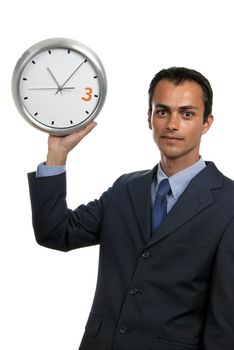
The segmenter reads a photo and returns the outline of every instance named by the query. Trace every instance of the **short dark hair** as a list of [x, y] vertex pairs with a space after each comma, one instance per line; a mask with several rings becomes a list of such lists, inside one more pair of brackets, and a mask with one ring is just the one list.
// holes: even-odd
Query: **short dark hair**
[[166, 80], [171, 82], [176, 85], [180, 85], [186, 81], [194, 81], [199, 84], [203, 91], [204, 111], [204, 123], [212, 111], [213, 92], [210, 84], [208, 80], [202, 74], [195, 70], [183, 67], [171, 67], [167, 69], [163, 69], [156, 74], [152, 80], [148, 91], [149, 97], [149, 113], [152, 114], [152, 100], [155, 88], [161, 80]]

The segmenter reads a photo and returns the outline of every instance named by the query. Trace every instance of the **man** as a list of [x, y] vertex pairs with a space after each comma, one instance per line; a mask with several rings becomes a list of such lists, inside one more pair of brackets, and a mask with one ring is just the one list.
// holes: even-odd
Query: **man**
[[92, 122], [82, 130], [64, 137], [49, 136], [49, 147], [46, 165], [40, 165], [37, 172], [29, 174], [29, 179], [34, 228], [37, 242], [44, 246], [65, 251], [100, 243], [100, 259], [96, 292], [80, 350], [230, 350], [234, 348], [234, 183], [220, 172], [212, 162], [204, 162], [199, 153], [201, 137], [208, 131], [213, 121], [212, 110], [212, 90], [207, 79], [198, 72], [190, 69], [174, 67], [160, 71], [152, 80], [149, 91], [149, 102], [148, 123], [161, 154], [161, 162], [150, 171], [141, 171], [121, 176], [99, 199], [79, 207], [74, 211], [67, 209], [65, 198], [66, 194], [66, 183], [64, 166], [69, 151], [79, 143], [81, 139], [91, 131], [96, 124]]

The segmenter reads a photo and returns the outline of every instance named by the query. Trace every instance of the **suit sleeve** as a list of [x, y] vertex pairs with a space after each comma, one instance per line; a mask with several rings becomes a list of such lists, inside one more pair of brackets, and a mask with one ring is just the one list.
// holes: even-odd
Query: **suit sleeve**
[[232, 219], [224, 233], [217, 249], [216, 257], [214, 262], [210, 293], [208, 304], [208, 309], [207, 318], [205, 324], [202, 346], [202, 350], [229, 350], [234, 349], [234, 219]]
[[36, 240], [39, 244], [49, 248], [64, 251], [68, 251], [77, 248], [98, 244], [100, 239], [100, 230], [107, 204], [112, 192], [111, 188], [102, 194], [99, 200], [95, 200], [85, 205], [80, 205], [77, 209], [73, 210], [67, 208], [66, 197], [66, 173], [54, 176], [44, 177], [37, 178], [35, 173], [29, 173], [28, 176], [32, 214], [32, 221]]

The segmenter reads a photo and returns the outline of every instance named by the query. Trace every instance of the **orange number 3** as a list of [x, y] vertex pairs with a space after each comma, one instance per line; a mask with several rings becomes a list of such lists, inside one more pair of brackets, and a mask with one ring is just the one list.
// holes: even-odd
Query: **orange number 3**
[[88, 87], [84, 89], [86, 90], [86, 92], [84, 97], [82, 97], [82, 100], [85, 101], [90, 101], [92, 98], [92, 92], [93, 92], [92, 88]]

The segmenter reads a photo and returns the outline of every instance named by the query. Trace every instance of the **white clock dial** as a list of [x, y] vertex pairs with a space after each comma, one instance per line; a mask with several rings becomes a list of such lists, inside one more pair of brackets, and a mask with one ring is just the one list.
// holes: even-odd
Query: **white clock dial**
[[37, 48], [36, 52], [25, 53], [26, 59], [21, 58], [16, 67], [13, 76], [12, 84], [13, 95], [17, 106], [23, 116], [38, 127], [53, 133], [67, 133], [82, 127], [95, 117], [102, 106], [104, 101], [106, 89], [105, 73], [101, 64], [98, 60], [96, 56], [90, 55], [89, 49], [75, 42], [68, 39], [49, 39], [35, 45], [33, 48]]

